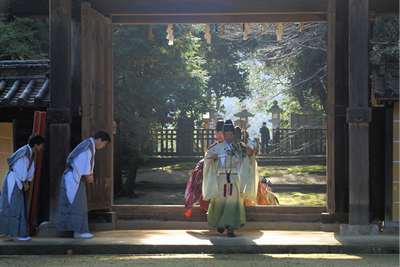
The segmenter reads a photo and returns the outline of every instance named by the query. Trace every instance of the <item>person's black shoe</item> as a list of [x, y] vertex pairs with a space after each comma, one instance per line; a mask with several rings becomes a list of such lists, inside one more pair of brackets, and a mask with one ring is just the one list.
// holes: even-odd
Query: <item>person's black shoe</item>
[[232, 229], [227, 229], [227, 237], [236, 237], [235, 233], [234, 235], [234, 230]]
[[223, 228], [217, 228], [217, 231], [222, 234], [223, 233], [225, 229]]

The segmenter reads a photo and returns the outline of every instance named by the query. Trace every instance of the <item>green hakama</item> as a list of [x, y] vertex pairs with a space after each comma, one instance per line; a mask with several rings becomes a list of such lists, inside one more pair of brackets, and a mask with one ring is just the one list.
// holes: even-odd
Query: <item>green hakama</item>
[[[234, 155], [227, 155], [223, 156], [226, 152], [226, 143], [220, 143], [212, 148], [206, 153], [205, 157], [203, 177], [203, 200], [211, 199], [208, 212], [208, 224], [213, 227], [218, 228], [226, 228], [237, 229], [245, 225], [246, 220], [245, 218], [244, 199], [250, 199], [256, 201], [258, 181], [257, 168], [254, 155], [250, 157], [241, 158]], [[210, 158], [213, 154], [221, 155], [217, 161]]]

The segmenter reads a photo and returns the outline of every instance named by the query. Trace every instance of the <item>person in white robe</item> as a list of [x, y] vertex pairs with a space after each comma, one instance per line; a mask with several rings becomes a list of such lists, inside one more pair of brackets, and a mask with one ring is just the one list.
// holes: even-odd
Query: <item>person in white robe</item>
[[74, 231], [74, 238], [92, 238], [93, 234], [89, 233], [88, 220], [88, 213], [86, 191], [86, 183], [91, 183], [94, 181], [93, 172], [95, 161], [95, 156], [96, 150], [104, 148], [111, 140], [110, 135], [105, 131], [98, 131], [94, 136], [81, 142], [68, 156], [66, 170], [64, 171], [60, 187], [57, 223], [57, 229], [61, 231]]
[[3, 181], [0, 199], [0, 234], [12, 236], [14, 241], [28, 241], [32, 239], [29, 236], [29, 227], [27, 201], [25, 192], [29, 189], [28, 181], [33, 181], [35, 169], [34, 162], [34, 155], [42, 149], [45, 139], [41, 136], [37, 134], [32, 134], [28, 140], [28, 144], [20, 148], [7, 159], [9, 169]]
[[246, 149], [244, 144], [235, 142], [234, 128], [231, 120], [227, 120], [224, 125], [224, 132], [225, 142], [217, 145], [210, 149], [206, 154], [204, 160], [203, 187], [203, 200], [211, 199], [207, 217], [209, 226], [217, 228], [218, 232], [223, 233], [227, 228], [227, 237], [235, 237], [234, 230], [239, 228], [245, 225], [245, 221], [244, 199], [249, 199], [256, 202], [258, 177], [254, 153], [253, 149]]

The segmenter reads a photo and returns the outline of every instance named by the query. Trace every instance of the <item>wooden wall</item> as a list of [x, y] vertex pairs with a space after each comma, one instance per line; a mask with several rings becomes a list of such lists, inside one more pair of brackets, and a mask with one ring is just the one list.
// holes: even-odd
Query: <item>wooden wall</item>
[[[113, 36], [113, 28], [110, 20], [91, 8], [89, 3], [82, 3], [82, 18], [81, 23], [82, 47], [82, 57], [81, 61], [82, 73], [82, 90], [81, 94], [82, 104], [82, 139], [86, 139], [93, 136], [99, 130], [107, 130], [113, 139], [113, 122], [113, 50], [112, 46]], [[95, 181], [88, 186], [88, 206], [89, 210], [107, 209], [111, 208], [113, 196], [112, 193], [113, 169], [113, 142], [103, 149], [96, 152], [94, 175]]]
[[13, 123], [4, 122], [0, 124], [0, 190], [1, 192], [3, 180], [8, 170], [7, 158], [12, 155], [14, 151], [13, 146]]
[[393, 112], [393, 221], [399, 221], [400, 199], [399, 194], [400, 196], [400, 171], [399, 173], [400, 167], [400, 136], [399, 129], [400, 125], [399, 106], [399, 102], [395, 102]]

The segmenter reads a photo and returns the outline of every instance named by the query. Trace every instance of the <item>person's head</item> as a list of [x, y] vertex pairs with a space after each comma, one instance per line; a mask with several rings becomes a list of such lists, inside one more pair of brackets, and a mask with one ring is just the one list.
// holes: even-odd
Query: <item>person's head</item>
[[111, 138], [108, 132], [104, 130], [99, 130], [101, 131], [96, 132], [94, 136], [93, 136], [95, 147], [96, 149], [100, 149], [104, 148], [107, 144], [111, 142]]
[[263, 122], [262, 127], [266, 127], [266, 122]]
[[272, 183], [269, 181], [267, 181], [266, 177], [264, 177], [261, 179], [261, 183], [263, 190], [267, 190], [271, 192], [273, 191]]
[[223, 131], [224, 122], [222, 121], [218, 121], [216, 125], [216, 130], [215, 135], [218, 142], [219, 143], [221, 143], [225, 141]]
[[31, 135], [28, 140], [28, 145], [31, 147], [32, 151], [33, 152], [39, 152], [42, 148], [45, 141], [44, 137], [43, 137], [40, 135], [35, 133]]
[[235, 133], [233, 124], [231, 120], [229, 119], [227, 120], [226, 120], [223, 127], [223, 131], [225, 140], [227, 143], [231, 143], [235, 138]]

